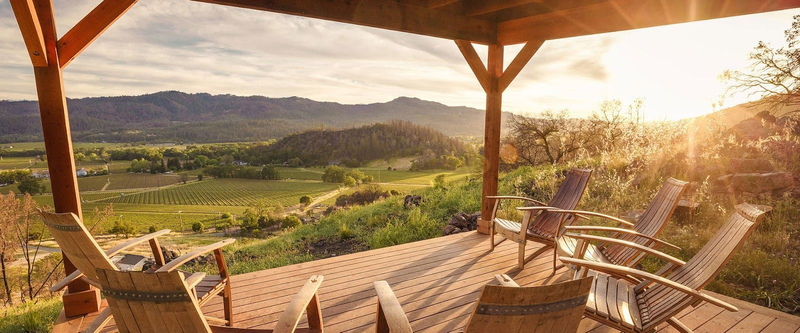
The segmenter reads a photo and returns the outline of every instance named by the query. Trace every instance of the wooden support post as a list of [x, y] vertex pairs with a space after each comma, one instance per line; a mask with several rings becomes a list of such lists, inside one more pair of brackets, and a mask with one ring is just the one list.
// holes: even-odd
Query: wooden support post
[[456, 44], [486, 93], [486, 105], [484, 151], [483, 182], [483, 187], [481, 205], [481, 217], [478, 222], [478, 232], [486, 234], [490, 233], [490, 225], [494, 202], [486, 198], [497, 194], [499, 167], [500, 140], [502, 124], [502, 93], [507, 88], [536, 52], [543, 45], [543, 41], [534, 41], [528, 42], [513, 60], [505, 73], [503, 65], [503, 46], [498, 44], [490, 44], [488, 50], [488, 63], [485, 68], [470, 41], [462, 40], [455, 40]]
[[490, 85], [486, 100], [484, 151], [483, 186], [481, 205], [481, 218], [478, 223], [478, 232], [488, 234], [489, 230], [489, 225], [494, 202], [486, 198], [497, 194], [499, 167], [499, 156], [501, 131], [502, 97], [502, 91], [500, 90], [499, 81], [503, 71], [503, 53], [504, 49], [502, 45], [494, 44], [490, 44], [488, 50], [488, 62], [487, 67]]
[[[45, 145], [48, 161], [54, 204], [56, 212], [72, 212], [82, 219], [82, 212], [77, 180], [69, 122], [61, 68], [58, 60], [56, 27], [54, 18], [52, 0], [34, 0], [35, 6], [42, 32], [46, 54], [48, 61], [46, 67], [34, 67], [34, 72], [38, 96]], [[79, 279], [68, 285], [68, 290], [63, 299], [65, 308], [70, 308], [69, 315], [77, 315], [99, 311], [99, 303], [93, 300], [99, 300], [99, 291], [93, 289], [85, 282]], [[70, 274], [76, 270], [67, 257], [63, 257], [66, 274]]]

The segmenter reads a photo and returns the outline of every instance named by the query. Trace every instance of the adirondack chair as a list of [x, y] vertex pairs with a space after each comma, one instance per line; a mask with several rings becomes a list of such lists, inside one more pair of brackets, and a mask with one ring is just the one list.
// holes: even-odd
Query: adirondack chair
[[[480, 332], [576, 332], [586, 305], [592, 282], [591, 277], [551, 285], [531, 287], [521, 287], [505, 274], [495, 276], [501, 285], [488, 285], [484, 286], [477, 304], [470, 317], [464, 330], [465, 333]], [[378, 305], [376, 325], [376, 333], [413, 333], [411, 325], [393, 291], [386, 281], [377, 281], [374, 283], [378, 297]]]
[[[539, 255], [549, 248], [555, 247], [556, 237], [563, 232], [563, 227], [571, 224], [577, 216], [573, 214], [557, 213], [550, 212], [550, 210], [572, 210], [577, 206], [587, 186], [592, 170], [572, 169], [568, 173], [549, 204], [535, 199], [516, 196], [491, 196], [487, 198], [495, 200], [490, 227], [491, 240], [490, 245], [492, 250], [499, 244], [508, 239], [518, 243], [518, 269], [523, 269], [525, 264]], [[517, 208], [525, 212], [522, 223], [496, 217], [501, 200], [521, 200], [537, 206]], [[525, 247], [528, 240], [544, 244], [546, 246], [525, 258]], [[495, 233], [500, 234], [503, 238], [500, 242], [495, 243]], [[555, 252], [553, 265], [554, 273], [556, 269]]]
[[[324, 276], [312, 276], [287, 306], [274, 329], [245, 329], [210, 325], [200, 309], [200, 305], [192, 289], [196, 286], [179, 271], [149, 273], [137, 272], [122, 272], [115, 270], [97, 268], [96, 274], [102, 287], [102, 292], [108, 302], [108, 306], [102, 311], [112, 313], [117, 327], [121, 333], [134, 332], [190, 332], [241, 333], [250, 332], [255, 333], [323, 332], [322, 314], [317, 293]], [[305, 310], [310, 328], [296, 328]], [[97, 331], [98, 327], [92, 325], [85, 331], [92, 333]]]
[[[131, 247], [148, 242], [152, 251], [155, 261], [155, 265], [150, 271], [166, 272], [175, 270], [181, 265], [206, 253], [213, 252], [219, 269], [219, 275], [208, 276], [204, 273], [196, 273], [187, 277], [187, 283], [193, 286], [198, 303], [202, 305], [211, 300], [215, 294], [223, 297], [224, 313], [224, 319], [213, 319], [231, 326], [233, 321], [230, 279], [221, 248], [234, 242], [234, 239], [228, 239], [196, 249], [165, 264], [160, 248], [157, 237], [169, 233], [171, 230], [163, 230], [133, 239], [108, 250], [103, 251], [87, 229], [75, 214], [69, 213], [59, 213], [41, 212], [44, 223], [64, 253], [75, 266], [77, 270], [53, 286], [49, 291], [53, 292], [60, 291], [73, 281], [80, 279], [93, 286], [103, 289], [95, 272], [97, 268], [119, 270], [109, 258]], [[103, 322], [108, 319], [98, 315], [97, 320]]]
[[[688, 186], [687, 182], [669, 178], [665, 183], [637, 222], [629, 229], [599, 226], [566, 226], [564, 231], [586, 233], [590, 231], [612, 233], [609, 237], [634, 244], [643, 247], [657, 249], [662, 246], [679, 250], [678, 247], [661, 240], [657, 239], [671, 217]], [[645, 257], [646, 252], [640, 251], [633, 248], [613, 243], [596, 246], [588, 242], [584, 257], [587, 260], [629, 267], [633, 267]], [[574, 238], [565, 236], [558, 239], [558, 249], [560, 257], [572, 257], [577, 246], [580, 241]], [[570, 210], [565, 212], [578, 214], [585, 216], [593, 216], [609, 218], [608, 215], [585, 211]], [[618, 221], [618, 218], [610, 217], [614, 221]], [[619, 276], [623, 278], [631, 278], [626, 276]]]
[[[702, 300], [730, 311], [739, 311], [736, 307], [702, 292], [703, 288], [714, 279], [752, 232], [763, 217], [764, 212], [749, 204], [741, 204], [726, 223], [694, 257], [684, 263], [654, 250], [647, 251], [670, 262], [654, 274], [627, 267], [579, 259], [582, 251], [575, 252], [578, 258], [560, 258], [563, 262], [581, 267], [576, 277], [591, 275], [595, 280], [585, 313], [586, 316], [611, 327], [626, 332], [652, 332], [660, 325], [667, 323], [682, 332], [692, 332], [689, 328], [679, 321], [675, 316], [690, 305], [697, 306]], [[637, 285], [613, 277], [613, 275], [632, 275], [643, 281]], [[613, 239], [606, 239], [605, 241], [625, 244]], [[580, 238], [584, 235], [571, 235]]]

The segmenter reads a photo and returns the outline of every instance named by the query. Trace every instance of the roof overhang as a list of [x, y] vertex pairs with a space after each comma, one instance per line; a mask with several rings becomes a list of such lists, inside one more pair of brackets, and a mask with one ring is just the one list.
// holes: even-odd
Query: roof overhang
[[193, 0], [201, 2], [254, 9], [352, 24], [456, 40], [468, 40], [476, 43], [509, 45], [534, 40], [548, 40], [628, 30], [781, 10], [800, 7], [800, 0], [562, 0], [300, 0]]

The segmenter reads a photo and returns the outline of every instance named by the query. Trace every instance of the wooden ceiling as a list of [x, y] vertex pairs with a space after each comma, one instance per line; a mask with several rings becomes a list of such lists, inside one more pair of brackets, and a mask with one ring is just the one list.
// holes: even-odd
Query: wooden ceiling
[[321, 19], [450, 39], [462, 39], [484, 44], [511, 45], [533, 40], [547, 40], [611, 32], [773, 11], [800, 7], [800, 0], [194, 0], [202, 2], [247, 8]]

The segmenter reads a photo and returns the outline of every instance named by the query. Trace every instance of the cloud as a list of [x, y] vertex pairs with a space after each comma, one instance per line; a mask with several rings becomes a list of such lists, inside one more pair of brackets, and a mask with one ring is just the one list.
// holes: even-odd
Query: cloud
[[[399, 96], [408, 96], [437, 101], [450, 105], [463, 105], [481, 108], [485, 107], [485, 96], [476, 79], [452, 41], [391, 31], [253, 10], [179, 0], [141, 0], [64, 70], [67, 97], [134, 95], [166, 90], [244, 95], [293, 96], [352, 104], [389, 101]], [[621, 87], [644, 86], [635, 80], [646, 80], [659, 70], [670, 71], [659, 58], [649, 59], [640, 76], [620, 77], [620, 64], [624, 65], [637, 54], [619, 51], [632, 34], [621, 33], [547, 41], [504, 94], [504, 106], [507, 110], [536, 113], [546, 109], [572, 109], [576, 115], [588, 114], [603, 98], [620, 98]], [[36, 99], [36, 92], [29, 58], [8, 1], [0, 1], [0, 99]], [[55, 5], [58, 32], [62, 35], [97, 4], [96, 0], [56, 0]], [[725, 24], [725, 30], [743, 41], [731, 41], [726, 44], [752, 43], [753, 36], [759, 37], [751, 26]], [[653, 100], [677, 100], [698, 104], [696, 96], [683, 96], [674, 90], [652, 89]], [[658, 55], [661, 47], [676, 47], [663, 42], [667, 35], [658, 40], [638, 41], [636, 46]], [[506, 47], [506, 63], [510, 62], [521, 46]], [[762, 20], [789, 19], [790, 14], [768, 16]], [[476, 46], [484, 61], [487, 47]], [[677, 61], [668, 65], [678, 69], [687, 66]], [[683, 42], [695, 34], [679, 36]], [[722, 55], [728, 49], [717, 47]], [[751, 17], [748, 22], [761, 22]]]

